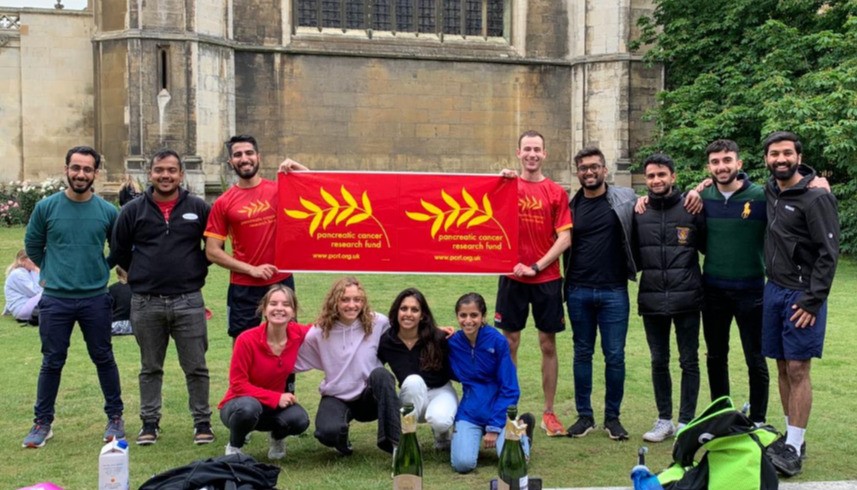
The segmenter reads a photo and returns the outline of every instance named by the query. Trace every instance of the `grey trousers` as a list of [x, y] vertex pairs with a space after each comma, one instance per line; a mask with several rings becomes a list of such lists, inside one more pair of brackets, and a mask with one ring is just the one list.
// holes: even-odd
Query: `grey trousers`
[[131, 320], [133, 332], [141, 351], [141, 368], [139, 376], [140, 394], [140, 417], [145, 422], [158, 422], [161, 416], [163, 373], [164, 361], [170, 337], [174, 339], [180, 365], [184, 373], [189, 397], [188, 404], [195, 425], [201, 422], [210, 422], [211, 412], [209, 404], [209, 373], [204, 356], [208, 347], [207, 328], [203, 298], [200, 291], [170, 296], [132, 294], [131, 304]]

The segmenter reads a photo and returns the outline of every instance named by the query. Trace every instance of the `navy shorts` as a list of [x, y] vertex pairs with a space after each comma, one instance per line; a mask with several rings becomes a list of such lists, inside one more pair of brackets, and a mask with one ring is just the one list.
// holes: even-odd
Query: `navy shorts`
[[802, 291], [784, 288], [768, 281], [765, 287], [763, 305], [762, 354], [767, 357], [779, 360], [791, 360], [802, 361], [814, 358], [821, 358], [826, 328], [827, 302], [823, 303], [816, 316], [815, 325], [797, 329], [790, 319], [794, 312], [792, 307], [804, 292]]
[[505, 331], [516, 332], [523, 330], [527, 321], [531, 304], [536, 328], [540, 331], [546, 333], [556, 333], [565, 330], [565, 317], [563, 308], [562, 279], [536, 284], [523, 283], [504, 276], [500, 276], [495, 311], [494, 326]]
[[[227, 323], [229, 336], [235, 338], [244, 331], [261, 324], [261, 316], [257, 312], [260, 302], [272, 285], [256, 286], [237, 285], [229, 283], [227, 301]], [[295, 289], [294, 276], [290, 276], [279, 283], [289, 287], [293, 290]]]

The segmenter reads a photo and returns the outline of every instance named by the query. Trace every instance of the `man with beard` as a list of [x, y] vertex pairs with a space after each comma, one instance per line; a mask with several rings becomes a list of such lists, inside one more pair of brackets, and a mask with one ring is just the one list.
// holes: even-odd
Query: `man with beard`
[[[294, 277], [289, 273], [280, 273], [274, 264], [275, 260], [276, 211], [278, 207], [278, 187], [276, 182], [262, 178], [258, 173], [261, 157], [255, 137], [248, 135], [237, 135], [230, 138], [226, 143], [230, 164], [238, 176], [238, 182], [218, 198], [213, 205], [205, 232], [206, 242], [206, 255], [209, 260], [231, 271], [227, 300], [228, 333], [234, 340], [242, 331], [261, 324], [261, 318], [257, 312], [258, 304], [271, 284], [280, 283], [295, 289]], [[293, 160], [287, 160], [280, 165], [280, 171], [308, 169]], [[225, 242], [230, 235], [233, 254], [229, 255], [225, 250]]]
[[[565, 190], [542, 174], [542, 164], [547, 156], [544, 137], [536, 131], [526, 131], [519, 138], [516, 154], [520, 162], [521, 174], [517, 179], [519, 218], [519, 263], [515, 265], [511, 274], [499, 278], [495, 315], [495, 326], [502, 329], [509, 344], [513, 362], [517, 365], [517, 354], [521, 332], [526, 324], [531, 303], [536, 327], [539, 331], [539, 341], [542, 358], [542, 385], [544, 396], [544, 409], [541, 426], [549, 436], [565, 436], [567, 432], [553, 411], [558, 375], [558, 364], [555, 335], [565, 329], [562, 299], [562, 278], [558, 258], [570, 246], [572, 222]], [[502, 175], [515, 178], [515, 171], [504, 169]]]
[[787, 477], [801, 473], [804, 438], [812, 403], [812, 388], [810, 380], [811, 358], [821, 358], [826, 326], [827, 300], [834, 277], [839, 251], [839, 225], [836, 199], [832, 194], [821, 189], [810, 188], [808, 184], [816, 172], [802, 163], [802, 144], [794, 133], [779, 131], [768, 136], [763, 144], [766, 165], [772, 175], [766, 185], [768, 223], [765, 247], [765, 259], [768, 281], [765, 287], [762, 335], [762, 354], [777, 361], [779, 391], [787, 426], [785, 438], [774, 443], [768, 452], [775, 467]]
[[706, 236], [705, 218], [700, 214], [691, 214], [682, 205], [682, 193], [673, 187], [676, 179], [674, 162], [665, 154], [653, 154], [643, 162], [649, 203], [644, 213], [635, 215], [633, 235], [636, 263], [642, 272], [638, 296], [638, 310], [642, 317], [651, 356], [652, 378], [658, 417], [652, 429], [643, 435], [643, 439], [650, 442], [662, 442], [677, 431], [672, 421], [672, 382], [669, 369], [671, 324], [675, 325], [681, 371], [681, 389], [678, 422], [680, 428], [694, 418], [699, 388], [698, 341], [703, 292], [698, 252], [705, 252]]
[[151, 445], [157, 441], [161, 415], [162, 389], [164, 361], [170, 337], [174, 339], [179, 362], [184, 373], [194, 427], [193, 443], [206, 445], [215, 439], [210, 425], [211, 410], [209, 404], [209, 374], [205, 357], [208, 345], [204, 303], [201, 290], [204, 285], [209, 266], [202, 243], [210, 206], [202, 199], [192, 195], [180, 187], [184, 176], [181, 159], [174, 150], [160, 150], [152, 159], [149, 174], [151, 185], [139, 198], [131, 201], [122, 208], [113, 233], [113, 255], [118, 266], [126, 270], [131, 292], [131, 321], [140, 352], [140, 414], [142, 426], [136, 441], [138, 445]]
[[637, 197], [632, 189], [608, 185], [605, 181], [608, 171], [603, 153], [596, 147], [586, 147], [578, 152], [574, 158], [581, 187], [569, 202], [575, 223], [574, 236], [566, 261], [566, 284], [568, 312], [573, 333], [574, 355], [573, 367], [575, 399], [579, 419], [566, 431], [570, 437], [583, 437], [596, 427], [591, 401], [592, 383], [592, 360], [599, 331], [605, 364], [604, 428], [610, 438], [616, 440], [628, 440], [628, 434], [620, 422], [620, 408], [624, 394], [625, 368], [625, 347], [629, 316], [628, 280], [636, 280], [636, 271], [631, 244], [634, 207]]
[[761, 352], [762, 310], [764, 282], [764, 244], [767, 219], [764, 187], [751, 182], [741, 170], [743, 165], [737, 144], [731, 140], [721, 139], [713, 142], [706, 147], [707, 167], [715, 185], [701, 189], [707, 228], [707, 250], [703, 267], [704, 296], [705, 302], [702, 314], [704, 336], [707, 348], [706, 363], [712, 400], [730, 394], [728, 363], [730, 332], [733, 317], [737, 324], [749, 377], [750, 419], [759, 424], [765, 423], [769, 394], [769, 375], [766, 361]]
[[90, 358], [95, 365], [104, 400], [104, 408], [108, 421], [103, 437], [104, 442], [125, 437], [119, 372], [113, 356], [111, 336], [112, 301], [107, 289], [111, 265], [104, 256], [104, 244], [109, 238], [117, 216], [115, 207], [94, 194], [92, 188], [101, 163], [101, 156], [91, 147], [80, 146], [69, 149], [65, 159], [65, 172], [69, 187], [38, 202], [27, 226], [25, 244], [27, 254], [40, 269], [44, 292], [39, 305], [40, 313], [39, 330], [43, 357], [38, 379], [34, 424], [23, 442], [23, 447], [40, 448], [53, 436], [52, 428], [55, 414], [55, 403], [74, 325], [79, 324]]

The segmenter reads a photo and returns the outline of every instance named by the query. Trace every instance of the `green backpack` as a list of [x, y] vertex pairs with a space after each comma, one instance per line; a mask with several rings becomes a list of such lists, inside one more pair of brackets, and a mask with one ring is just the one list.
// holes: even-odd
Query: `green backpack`
[[[665, 490], [771, 490], [779, 488], [776, 471], [766, 454], [766, 447], [776, 440], [778, 435], [772, 426], [757, 427], [745, 414], [735, 408], [730, 397], [721, 397], [710, 404], [706, 410], [677, 433], [673, 449], [673, 464], [658, 475], [658, 480]], [[706, 450], [700, 461], [695, 459], [700, 448]]]

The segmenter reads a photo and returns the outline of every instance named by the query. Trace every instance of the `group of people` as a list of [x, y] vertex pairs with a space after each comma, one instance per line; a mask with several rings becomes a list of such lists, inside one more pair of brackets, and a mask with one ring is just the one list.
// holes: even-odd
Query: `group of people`
[[[581, 189], [570, 200], [574, 223], [574, 237], [566, 262], [567, 304], [574, 340], [574, 381], [578, 420], [567, 430], [571, 437], [583, 437], [596, 426], [591, 403], [592, 363], [596, 332], [600, 332], [605, 364], [604, 428], [612, 439], [626, 439], [628, 435], [618, 420], [625, 379], [624, 351], [629, 312], [627, 282], [640, 273], [637, 302], [651, 356], [651, 372], [657, 418], [651, 430], [643, 434], [644, 441], [663, 442], [695, 417], [700, 381], [698, 354], [701, 316], [711, 400], [730, 394], [728, 363], [730, 329], [734, 318], [737, 325], [749, 376], [750, 419], [759, 425], [766, 424], [769, 393], [768, 357], [776, 361], [778, 386], [785, 420], [785, 434], [767, 450], [775, 467], [787, 477], [800, 473], [806, 452], [804, 438], [813, 396], [809, 375], [812, 358], [821, 358], [826, 324], [827, 299], [838, 259], [839, 227], [836, 202], [826, 182], [802, 161], [802, 144], [794, 133], [777, 131], [763, 141], [765, 163], [772, 177], [763, 185], [753, 184], [744, 172], [736, 142], [717, 139], [704, 150], [711, 178], [685, 194], [675, 187], [675, 163], [665, 154], [652, 154], [642, 163], [648, 195], [638, 198], [632, 190], [608, 185], [604, 155], [596, 148], [584, 148], [574, 158]], [[678, 416], [674, 424], [670, 353], [670, 331], [674, 326], [681, 374]], [[698, 253], [706, 254], [701, 271]]]
[[[91, 147], [73, 147], [66, 156], [67, 189], [38, 203], [24, 238], [26, 253], [42, 271], [43, 296], [38, 303], [43, 356], [33, 426], [22, 445], [40, 448], [53, 434], [54, 406], [72, 327], [78, 322], [99, 375], [108, 421], [103, 440], [125, 437], [121, 389], [109, 337], [110, 300], [105, 287], [112, 265], [125, 270], [132, 293], [131, 320], [141, 353], [139, 445], [154, 444], [159, 437], [164, 356], [171, 336], [186, 378], [195, 444], [212, 443], [205, 308], [201, 294], [210, 261], [231, 271], [227, 300], [228, 334], [234, 339], [229, 387], [219, 406], [221, 419], [230, 432], [226, 453], [241, 452], [250, 431], [271, 431], [269, 458], [285, 456], [284, 437], [306, 431], [310, 419], [294, 395], [294, 373], [316, 368], [324, 373], [315, 421], [315, 438], [344, 455], [350, 454], [349, 422], [378, 420], [377, 447], [390, 452], [398, 444], [400, 404], [410, 403], [431, 427], [437, 449], [450, 448], [452, 468], [463, 473], [475, 468], [480, 447], [500, 449], [506, 408], [518, 401], [517, 352], [531, 306], [542, 356], [543, 428], [549, 436], [583, 437], [597, 427], [592, 404], [592, 360], [599, 331], [605, 364], [604, 428], [611, 439], [624, 440], [630, 436], [619, 420], [625, 379], [625, 347], [630, 310], [627, 283], [641, 273], [638, 304], [650, 350], [657, 421], [642, 438], [652, 442], [664, 441], [695, 416], [700, 381], [698, 354], [701, 313], [712, 399], [729, 394], [728, 357], [730, 324], [735, 317], [750, 374], [750, 419], [762, 425], [766, 420], [769, 381], [765, 357], [776, 359], [787, 434], [768, 450], [778, 469], [788, 475], [800, 472], [811, 397], [810, 358], [821, 357], [828, 295], [837, 260], [839, 232], [835, 198], [801, 160], [801, 143], [793, 133], [775, 132], [764, 141], [766, 164], [773, 177], [763, 186], [751, 183], [743, 172], [736, 143], [718, 139], [705, 150], [713, 183], [684, 194], [675, 187], [675, 164], [667, 155], [655, 154], [643, 161], [647, 195], [639, 200], [633, 190], [608, 184], [606, 158], [597, 147], [585, 147], [574, 158], [580, 189], [571, 198], [541, 172], [547, 153], [543, 135], [529, 130], [518, 139], [519, 172], [504, 169], [503, 176], [517, 179], [519, 208], [519, 263], [499, 281], [493, 327], [488, 325], [486, 300], [477, 293], [464, 294], [455, 305], [459, 331], [438, 329], [424, 295], [414, 288], [400, 292], [386, 316], [372, 310], [360, 280], [348, 276], [333, 283], [314, 324], [298, 324], [294, 277], [274, 266], [277, 184], [259, 176], [261, 155], [254, 137], [234, 136], [225, 145], [238, 181], [210, 206], [181, 187], [184, 171], [180, 156], [172, 150], [159, 151], [150, 161], [149, 188], [118, 211], [91, 191], [101, 159]], [[565, 329], [563, 303], [567, 303], [574, 344], [573, 376], [577, 420], [566, 429], [554, 411], [558, 374], [555, 334]], [[681, 374], [678, 426], [674, 425], [669, 341], [675, 325]], [[279, 171], [308, 170], [305, 166], [286, 158]], [[528, 413], [523, 417], [531, 431], [536, 419]], [[452, 379], [463, 385], [460, 403]], [[104, 241], [110, 241], [111, 255], [103, 256]], [[699, 252], [706, 254], [700, 271]]]

